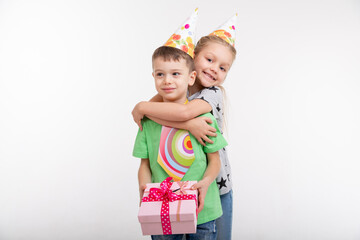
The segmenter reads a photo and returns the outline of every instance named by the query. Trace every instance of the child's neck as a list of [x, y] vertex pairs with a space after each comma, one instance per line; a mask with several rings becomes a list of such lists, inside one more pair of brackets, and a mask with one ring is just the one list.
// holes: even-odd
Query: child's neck
[[183, 104], [187, 103], [188, 100], [186, 96], [180, 99], [176, 100], [173, 101], [169, 100], [168, 100], [164, 98], [163, 99], [164, 103], [165, 102], [180, 103]]
[[192, 85], [194, 86], [189, 87], [189, 94], [190, 96], [197, 92], [198, 92], [204, 88], [199, 82], [200, 81], [194, 81], [196, 82]]

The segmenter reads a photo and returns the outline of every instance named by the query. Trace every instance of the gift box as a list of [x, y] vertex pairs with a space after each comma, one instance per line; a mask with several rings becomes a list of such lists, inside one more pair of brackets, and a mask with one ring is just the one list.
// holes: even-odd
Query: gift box
[[171, 178], [168, 178], [161, 183], [152, 183], [148, 184], [143, 196], [138, 215], [138, 218], [141, 225], [143, 235], [164, 235], [173, 234], [196, 233], [197, 221], [197, 216], [196, 212], [197, 208], [197, 190], [190, 190], [191, 186], [197, 182], [195, 181], [179, 182], [170, 182]]

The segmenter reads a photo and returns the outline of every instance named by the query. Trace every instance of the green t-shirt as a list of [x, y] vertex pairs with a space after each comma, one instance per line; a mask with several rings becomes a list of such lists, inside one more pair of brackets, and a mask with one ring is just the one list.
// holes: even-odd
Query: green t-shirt
[[[159, 149], [160, 140], [162, 125], [159, 124], [149, 119], [145, 118], [142, 123], [143, 131], [138, 131], [133, 151], [133, 156], [139, 158], [149, 159], [152, 176], [152, 182], [159, 183], [166, 179], [169, 176], [157, 161]], [[207, 167], [207, 162], [206, 153], [210, 153], [218, 151], [227, 145], [227, 142], [221, 134], [218, 127], [217, 122], [211, 113], [207, 113], [200, 116], [210, 117], [213, 123], [209, 124], [216, 129], [217, 137], [208, 137], [215, 143], [211, 144], [206, 144], [206, 146], [201, 145], [191, 133], [189, 133], [195, 157], [194, 161], [184, 176], [181, 181], [199, 181], [202, 179]], [[199, 213], [197, 225], [214, 220], [222, 215], [222, 211], [218, 188], [215, 181], [209, 186], [206, 196], [203, 210]]]

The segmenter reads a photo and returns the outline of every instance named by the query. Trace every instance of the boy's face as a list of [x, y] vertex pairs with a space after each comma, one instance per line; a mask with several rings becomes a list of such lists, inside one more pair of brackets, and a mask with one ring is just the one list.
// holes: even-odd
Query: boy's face
[[196, 55], [194, 60], [195, 62], [195, 66], [198, 76], [197, 76], [200, 81], [201, 85], [205, 87], [220, 86], [224, 81], [226, 77], [228, 71], [229, 71], [233, 61], [233, 56], [228, 47], [218, 43], [212, 42], [206, 46]]
[[185, 60], [180, 58], [180, 61], [176, 61], [172, 60], [166, 61], [161, 57], [157, 57], [153, 62], [153, 72], [152, 74], [155, 80], [155, 86], [157, 91], [163, 98], [164, 102], [170, 102], [185, 103], [186, 99], [187, 92], [188, 86], [193, 85], [196, 77], [196, 71], [190, 72]]

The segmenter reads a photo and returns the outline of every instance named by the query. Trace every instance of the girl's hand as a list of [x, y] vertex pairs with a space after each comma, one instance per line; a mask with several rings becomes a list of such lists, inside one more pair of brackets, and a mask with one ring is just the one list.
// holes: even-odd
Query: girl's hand
[[139, 109], [141, 104], [141, 102], [139, 102], [134, 108], [132, 112], [132, 115], [135, 122], [139, 127], [142, 132], [142, 128], [141, 121], [144, 116], [145, 115], [141, 113]]
[[204, 180], [202, 180], [192, 186], [192, 189], [197, 189], [198, 191], [198, 205], [197, 214], [201, 212], [202, 211], [204, 207], [204, 203], [205, 197], [207, 193], [210, 183], [208, 183]]
[[206, 145], [204, 141], [211, 144], [214, 142], [207, 137], [210, 136], [214, 137], [218, 134], [216, 134], [216, 129], [208, 124], [208, 123], [212, 123], [212, 122], [211, 118], [207, 117], [198, 117], [187, 121], [188, 127], [188, 129], [191, 133], [197, 139], [200, 144], [204, 146]]

